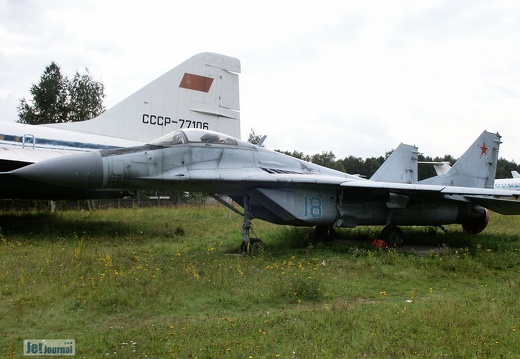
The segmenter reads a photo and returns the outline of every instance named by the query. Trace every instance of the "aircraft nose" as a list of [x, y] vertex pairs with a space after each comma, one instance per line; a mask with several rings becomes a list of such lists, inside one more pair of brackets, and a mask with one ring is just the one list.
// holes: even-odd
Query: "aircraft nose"
[[101, 188], [103, 180], [103, 162], [100, 152], [90, 152], [86, 153], [67, 155], [47, 160], [26, 166], [13, 171], [11, 173], [22, 178], [37, 182], [67, 187], [90, 189]]

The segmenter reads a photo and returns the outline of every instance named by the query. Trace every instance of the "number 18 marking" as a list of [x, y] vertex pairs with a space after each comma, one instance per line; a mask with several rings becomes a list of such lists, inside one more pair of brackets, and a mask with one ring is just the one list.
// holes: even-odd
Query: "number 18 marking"
[[305, 217], [320, 218], [322, 215], [322, 202], [321, 198], [317, 196], [313, 196], [309, 197], [305, 196]]

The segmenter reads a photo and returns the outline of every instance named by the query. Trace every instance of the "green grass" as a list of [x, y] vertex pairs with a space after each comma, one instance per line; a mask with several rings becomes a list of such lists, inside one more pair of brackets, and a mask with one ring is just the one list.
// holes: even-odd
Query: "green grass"
[[0, 358], [21, 358], [23, 339], [74, 338], [78, 358], [107, 358], [343, 358], [518, 358], [520, 351], [520, 240], [520, 218], [492, 215], [489, 227], [478, 236], [465, 235], [457, 226], [449, 226], [449, 234], [425, 228], [405, 228], [406, 239], [414, 246], [425, 244], [441, 248], [424, 256], [393, 250], [376, 250], [369, 244], [381, 229], [373, 227], [341, 230], [336, 241], [329, 243], [312, 243], [312, 229], [281, 227], [254, 220], [255, 232], [266, 244], [265, 250], [258, 256], [237, 256], [241, 238], [241, 218], [225, 209], [210, 206], [160, 209], [99, 210], [94, 212], [32, 213], [7, 213], [0, 216], [0, 331]]

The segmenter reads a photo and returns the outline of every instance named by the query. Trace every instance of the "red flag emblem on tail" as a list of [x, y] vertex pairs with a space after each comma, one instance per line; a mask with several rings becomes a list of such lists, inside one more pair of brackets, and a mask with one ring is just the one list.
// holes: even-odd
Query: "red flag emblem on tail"
[[209, 92], [211, 86], [213, 81], [213, 78], [206, 77], [198, 75], [193, 74], [185, 73], [180, 83], [179, 87], [203, 92]]

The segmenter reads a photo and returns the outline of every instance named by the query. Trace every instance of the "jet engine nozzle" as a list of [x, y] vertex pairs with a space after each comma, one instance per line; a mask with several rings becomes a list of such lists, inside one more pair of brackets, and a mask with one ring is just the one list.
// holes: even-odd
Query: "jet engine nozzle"
[[487, 225], [489, 221], [490, 215], [487, 209], [480, 206], [474, 206], [472, 210], [472, 214], [470, 219], [466, 222], [462, 224], [463, 229], [468, 233], [473, 234], [477, 234], [483, 231]]

